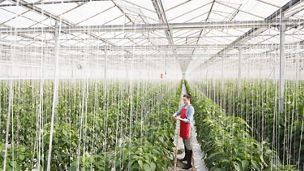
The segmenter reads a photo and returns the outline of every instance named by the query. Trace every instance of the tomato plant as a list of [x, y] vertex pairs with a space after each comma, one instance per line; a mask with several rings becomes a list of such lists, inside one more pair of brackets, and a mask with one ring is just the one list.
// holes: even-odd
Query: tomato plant
[[[173, 154], [173, 142], [175, 123], [171, 120], [171, 116], [177, 108], [181, 90], [181, 83], [169, 82], [153, 83], [149, 81], [145, 82], [113, 82], [105, 84], [95, 80], [86, 82], [82, 80], [62, 80], [59, 85], [57, 106], [55, 110], [54, 127], [52, 134], [52, 142], [51, 165], [52, 170], [73, 170], [77, 168], [87, 170], [93, 169], [98, 170], [110, 170], [114, 167], [118, 170], [129, 168], [135, 170], [166, 170], [173, 164], [170, 158]], [[7, 162], [7, 169], [24, 170], [37, 169], [39, 164], [40, 170], [46, 170], [49, 148], [54, 83], [50, 80], [45, 80], [40, 91], [41, 81], [23, 81], [14, 81], [13, 92], [14, 100], [12, 104], [9, 131], [6, 133], [6, 124], [9, 102], [9, 86], [5, 81], [0, 82], [0, 148], [1, 152], [0, 161], [4, 162], [4, 147], [6, 134], [9, 136], [8, 143], [14, 142], [13, 147], [8, 149]]]
[[190, 85], [186, 82], [187, 91], [192, 94], [192, 101], [196, 112], [194, 116], [197, 132], [198, 133], [197, 137], [202, 149], [206, 155], [205, 160], [207, 167], [211, 170], [289, 170], [293, 170], [295, 167], [287, 165], [285, 166], [280, 162], [277, 152], [271, 149], [271, 145], [264, 141], [260, 143], [253, 137], [252, 137], [250, 133], [252, 129], [243, 118], [227, 115], [222, 108], [211, 100], [206, 97], [203, 93], [194, 88], [190, 88]]

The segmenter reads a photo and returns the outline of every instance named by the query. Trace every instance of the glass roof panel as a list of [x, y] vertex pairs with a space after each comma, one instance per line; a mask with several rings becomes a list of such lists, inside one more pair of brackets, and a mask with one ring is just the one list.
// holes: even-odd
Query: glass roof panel
[[17, 17], [15, 16], [17, 15], [12, 12], [1, 9], [0, 10], [0, 23], [2, 23], [11, 19], [14, 17]]
[[7, 0], [5, 0], [1, 2], [0, 0], [0, 4], [2, 5], [3, 4], [13, 4], [13, 3]]
[[6, 25], [13, 27], [18, 27], [16, 28], [20, 27], [18, 28], [23, 27], [28, 27], [36, 23], [37, 22], [35, 22], [24, 17], [18, 17], [16, 18], [15, 18], [7, 22]]
[[165, 10], [166, 11], [172, 8], [182, 4], [188, 3], [188, 0], [178, 0], [170, 1], [162, 0], [163, 5]]
[[121, 16], [123, 16], [123, 15], [120, 10], [116, 8], [112, 8], [108, 10], [102, 13], [101, 13], [98, 15], [88, 19], [80, 24], [81, 25], [101, 25], [107, 22], [112, 21], [112, 20]]
[[273, 6], [267, 5], [265, 5], [265, 4], [258, 1], [254, 2], [253, 0], [252, 2], [250, 1], [252, 3], [248, 3], [244, 5], [243, 5], [241, 9], [245, 11], [250, 11], [251, 13], [258, 14], [264, 17], [265, 18], [270, 15], [275, 11], [279, 9], [278, 8]]
[[[112, 6], [114, 9], [114, 6], [112, 2], [88, 2], [90, 3], [85, 3], [85, 4], [67, 13], [62, 16], [63, 18], [73, 22], [73, 23], [77, 23], [87, 19], [105, 11], [110, 9]], [[97, 6], [98, 6], [98, 8], [94, 8]], [[88, 10], [89, 9], [91, 10]]]
[[199, 10], [188, 10], [180, 13], [180, 15], [176, 16], [167, 20], [170, 22], [180, 23], [187, 22], [194, 22], [193, 18], [201, 22], [205, 20], [208, 12], [209, 12], [210, 6], [211, 5], [206, 5], [206, 6], [199, 8], [197, 9]]
[[51, 4], [35, 5], [40, 8], [41, 8], [41, 9], [51, 13], [55, 15], [59, 15], [63, 13], [76, 7], [78, 5], [75, 3], [63, 3], [61, 4]]
[[[183, 4], [183, 5], [178, 6], [175, 8], [166, 12], [167, 19], [170, 20], [176, 17], [177, 16], [179, 16], [190, 11], [195, 8], [202, 7], [202, 10], [206, 10], [206, 12], [208, 8], [203, 8], [205, 5], [210, 7], [210, 5], [207, 5], [211, 3], [199, 1], [198, 0], [194, 0]], [[194, 14], [193, 17], [195, 16]]]
[[23, 0], [29, 3], [32, 3], [39, 2], [39, 0]]
[[269, 0], [264, 0], [262, 1], [260, 0], [260, 2], [267, 2], [263, 4], [272, 4], [273, 6], [280, 7], [284, 5], [288, 2], [290, 1], [288, 0], [275, 0], [277, 1]]
[[156, 11], [154, 9], [154, 7], [151, 0], [122, 0], [126, 2], [128, 1], [133, 3], [137, 5], [137, 7], [140, 7], [145, 8], [152, 11]]
[[24, 14], [22, 15], [29, 18], [38, 22], [39, 21], [46, 19], [48, 17], [46, 17], [42, 15], [40, 15], [34, 12], [30, 11], [28, 12], [27, 12]]

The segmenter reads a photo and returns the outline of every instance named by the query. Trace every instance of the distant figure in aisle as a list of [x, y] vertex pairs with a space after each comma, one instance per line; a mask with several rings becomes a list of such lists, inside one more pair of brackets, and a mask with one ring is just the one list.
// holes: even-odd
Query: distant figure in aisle
[[190, 102], [191, 102], [191, 97], [189, 94], [185, 94], [183, 97], [184, 105], [183, 104], [180, 108], [173, 116], [176, 120], [180, 120], [180, 135], [183, 139], [184, 146], [185, 150], [185, 155], [183, 159], [179, 159], [179, 161], [186, 161], [187, 163], [183, 168], [183, 169], [187, 169], [192, 168], [191, 162], [192, 154], [192, 150], [190, 144], [190, 135], [189, 137], [190, 131], [190, 123], [192, 119], [194, 113], [194, 109]]

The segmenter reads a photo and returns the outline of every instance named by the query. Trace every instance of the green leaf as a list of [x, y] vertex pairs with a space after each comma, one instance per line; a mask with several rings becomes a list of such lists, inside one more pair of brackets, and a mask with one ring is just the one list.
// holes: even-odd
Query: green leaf
[[144, 170], [147, 171], [151, 171], [151, 167], [147, 164], [144, 164], [143, 167]]
[[23, 161], [25, 157], [23, 157], [25, 156], [21, 154], [20, 156], [19, 154], [19, 160]]
[[138, 165], [139, 163], [140, 168], [143, 168], [143, 164], [142, 160], [138, 160]]
[[234, 165], [235, 170], [239, 171], [243, 170], [242, 169], [238, 162], [233, 162], [233, 167]]
[[217, 152], [210, 154], [212, 155], [207, 156], [208, 159], [214, 158], [218, 158], [216, 157], [222, 154], [223, 153], [219, 151]]
[[66, 130], [63, 130], [63, 133], [66, 137], [68, 134]]
[[242, 169], [245, 170], [246, 170], [249, 164], [250, 163], [246, 160], [243, 160], [242, 163]]
[[257, 161], [251, 160], [251, 163], [254, 169], [255, 167], [256, 170], [260, 170], [260, 168], [258, 164], [255, 162]]
[[156, 166], [154, 162], [153, 162], [149, 165], [151, 166], [151, 170], [154, 171], [156, 170]]
[[225, 169], [221, 168], [215, 168], [214, 171], [227, 171]]

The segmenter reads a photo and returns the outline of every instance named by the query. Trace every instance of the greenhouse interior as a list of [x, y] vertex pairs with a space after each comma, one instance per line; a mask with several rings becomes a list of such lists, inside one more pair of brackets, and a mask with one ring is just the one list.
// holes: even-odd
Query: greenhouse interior
[[118, 171], [122, 170], [165, 171], [193, 170], [202, 171], [254, 171], [291, 170], [304, 171], [304, 0], [126, 0], [0, 0], [0, 170], [24, 170], [28, 171], [53, 170], [91, 170]]

